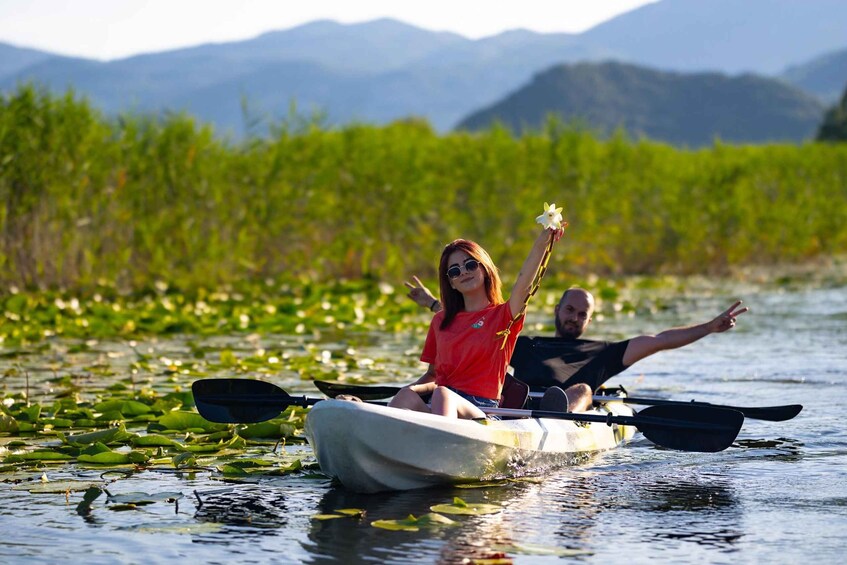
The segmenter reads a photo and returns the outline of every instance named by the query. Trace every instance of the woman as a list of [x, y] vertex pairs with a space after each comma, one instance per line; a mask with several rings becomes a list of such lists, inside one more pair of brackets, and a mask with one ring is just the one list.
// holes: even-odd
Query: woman
[[[425, 374], [414, 383], [402, 389], [390, 402], [390, 406], [467, 419], [486, 417], [480, 408], [497, 407], [508, 363], [524, 321], [522, 316], [509, 328], [509, 321], [523, 308], [551, 235], [558, 241], [564, 231], [550, 229], [541, 232], [523, 266], [507, 302], [503, 301], [498, 270], [485, 250], [473, 241], [458, 239], [447, 245], [442, 252], [439, 265], [439, 283], [443, 309], [432, 318], [421, 359], [430, 366]], [[430, 406], [422, 402], [421, 395], [432, 393]], [[508, 328], [510, 332], [504, 338], [496, 334]]]

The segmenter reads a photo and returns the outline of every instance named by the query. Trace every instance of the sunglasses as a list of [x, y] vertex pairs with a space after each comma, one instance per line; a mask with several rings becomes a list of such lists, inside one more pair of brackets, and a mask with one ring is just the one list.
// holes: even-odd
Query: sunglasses
[[[475, 271], [479, 268], [480, 264], [477, 260], [473, 259], [469, 259], [464, 262], [464, 266], [465, 272], [469, 273]], [[455, 279], [461, 275], [461, 267], [455, 265], [447, 269], [446, 273], [449, 279]]]

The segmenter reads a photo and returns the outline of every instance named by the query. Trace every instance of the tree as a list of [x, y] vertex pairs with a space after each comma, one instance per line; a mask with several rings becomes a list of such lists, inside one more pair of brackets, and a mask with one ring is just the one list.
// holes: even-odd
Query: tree
[[821, 141], [847, 141], [847, 87], [839, 103], [826, 112], [823, 122], [820, 127], [816, 138]]

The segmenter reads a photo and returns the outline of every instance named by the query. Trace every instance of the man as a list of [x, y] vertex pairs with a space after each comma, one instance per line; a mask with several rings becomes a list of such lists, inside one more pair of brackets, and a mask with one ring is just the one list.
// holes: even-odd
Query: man
[[[643, 335], [619, 342], [610, 342], [580, 339], [593, 318], [595, 304], [593, 294], [581, 288], [572, 288], [564, 292], [554, 310], [556, 334], [553, 338], [520, 336], [511, 361], [516, 377], [536, 389], [547, 388], [541, 403], [541, 409], [580, 411], [586, 410], [591, 406], [593, 393], [606, 381], [642, 359], [660, 351], [683, 347], [713, 333], [722, 333], [734, 327], [738, 316], [748, 311], [747, 307], [740, 308], [740, 300], [712, 320], [697, 325], [668, 329], [656, 335]], [[413, 283], [405, 282], [410, 291], [408, 296], [418, 304], [436, 312], [441, 308], [439, 302], [416, 276]]]

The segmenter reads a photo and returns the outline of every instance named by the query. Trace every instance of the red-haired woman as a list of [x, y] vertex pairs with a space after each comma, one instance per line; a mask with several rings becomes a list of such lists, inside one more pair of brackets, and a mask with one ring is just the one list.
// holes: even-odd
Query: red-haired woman
[[[475, 242], [459, 239], [448, 244], [442, 252], [439, 265], [439, 278], [442, 309], [432, 319], [421, 358], [429, 367], [425, 374], [414, 383], [403, 388], [390, 402], [390, 406], [461, 418], [485, 418], [479, 407], [497, 407], [508, 364], [524, 321], [522, 317], [513, 323], [505, 342], [497, 334], [508, 327], [513, 316], [523, 308], [551, 234], [557, 241], [564, 231], [550, 228], [540, 232], [523, 266], [507, 302], [503, 300], [498, 270], [486, 251]], [[430, 405], [423, 403], [421, 395], [432, 393]]]

